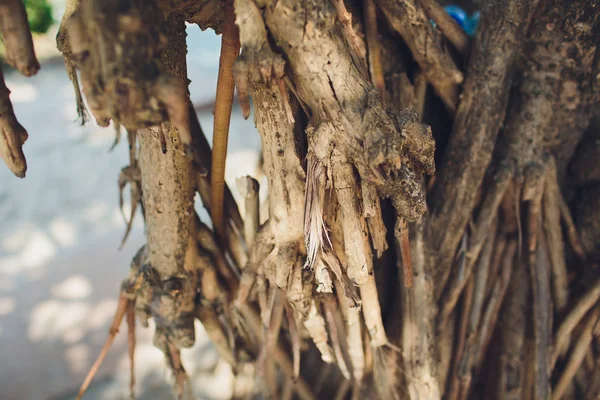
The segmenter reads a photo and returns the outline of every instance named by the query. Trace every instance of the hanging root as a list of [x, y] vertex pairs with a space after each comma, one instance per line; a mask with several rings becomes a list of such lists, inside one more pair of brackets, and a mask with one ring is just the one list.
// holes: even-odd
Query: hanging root
[[554, 337], [554, 345], [551, 362], [551, 368], [553, 369], [559, 357], [567, 351], [571, 336], [576, 327], [588, 312], [600, 299], [600, 280], [597, 280], [582, 296], [565, 317], [561, 323]]
[[339, 326], [336, 318], [337, 312], [337, 304], [334, 297], [330, 296], [326, 296], [323, 302], [324, 309], [331, 340], [337, 364], [342, 374], [347, 380], [351, 380], [351, 376], [342, 351], [341, 343], [342, 343], [340, 339], [342, 336], [339, 331], [342, 326]]
[[267, 32], [262, 17], [261, 12], [253, 0], [235, 0], [236, 23], [239, 28], [242, 52], [236, 61], [233, 67], [234, 78], [243, 115], [247, 119], [250, 114], [250, 100], [249, 93], [250, 87], [261, 83], [268, 85], [276, 83], [282, 99], [288, 123], [292, 124], [294, 119], [287, 94], [283, 82], [285, 64], [282, 57], [271, 50], [267, 40]]
[[[17, 120], [9, 97], [10, 91], [5, 85], [3, 73], [0, 70], [0, 156], [12, 172], [19, 178], [24, 178], [27, 168], [27, 163], [22, 148], [28, 137], [28, 133], [20, 124]], [[16, 1], [20, 4], [20, 1]]]
[[259, 184], [257, 180], [249, 176], [245, 176], [237, 179], [236, 183], [237, 183], [238, 190], [244, 199], [245, 208], [244, 206], [245, 213], [244, 222], [244, 238], [248, 247], [251, 248], [254, 242], [254, 239], [258, 230], [260, 221], [259, 204]]
[[[79, 400], [82, 398], [105, 358], [119, 330], [119, 327], [124, 316], [127, 314], [128, 326], [134, 326], [134, 324], [130, 325], [130, 315], [134, 307], [134, 302], [122, 293], [119, 298], [119, 303], [109, 330], [109, 334], [96, 360], [90, 369], [86, 377], [79, 390], [76, 398]], [[133, 359], [133, 350], [130, 349], [130, 358]], [[129, 385], [132, 391], [133, 383]], [[131, 369], [133, 373], [133, 361]], [[133, 377], [131, 382], [134, 382]], [[129, 342], [131, 343], [131, 338]]]
[[[517, 0], [510, 0], [506, 2], [492, 2], [484, 10], [480, 29], [478, 29], [470, 57], [460, 103], [455, 118], [453, 131], [442, 162], [438, 169], [435, 186], [432, 193], [431, 205], [432, 213], [429, 226], [431, 248], [436, 249], [436, 287], [444, 287], [452, 268], [451, 264], [463, 232], [477, 204], [477, 194], [491, 160], [495, 142], [503, 122], [516, 63], [534, 4]], [[487, 85], [481, 85], [482, 79]], [[484, 98], [490, 101], [482, 102]], [[409, 29], [408, 25], [403, 29]]]
[[323, 210], [325, 199], [325, 183], [326, 179], [325, 172], [325, 168], [322, 163], [309, 153], [307, 160], [306, 189], [304, 207], [304, 235], [307, 254], [305, 268], [312, 268], [317, 258], [318, 253], [320, 252], [323, 246], [325, 238], [329, 241], [326, 228], [323, 219]]
[[597, 308], [590, 314], [584, 323], [583, 329], [578, 340], [575, 344], [565, 368], [552, 392], [552, 400], [560, 400], [563, 396], [568, 386], [574, 377], [576, 372], [580, 368], [585, 357], [590, 352], [590, 346], [594, 337], [594, 331], [599, 320], [600, 312], [600, 308]]
[[[182, 75], [176, 77], [163, 71], [167, 69], [176, 76], [185, 71], [170, 67], [174, 56], [184, 48], [175, 50], [167, 38], [167, 27], [184, 23], [169, 17], [164, 17], [156, 1], [129, 1], [125, 10], [120, 3], [92, 0], [84, 2], [69, 1], [57, 38], [57, 46], [64, 55], [69, 73], [75, 87], [79, 113], [84, 116], [83, 103], [77, 94], [79, 90], [77, 77], [73, 67], [80, 71], [81, 87], [91, 112], [100, 126], [106, 127], [111, 120], [131, 130], [146, 128], [169, 120], [174, 124], [186, 151], [190, 148], [191, 140], [188, 103], [187, 84]], [[170, 61], [160, 59], [168, 51]], [[170, 48], [165, 50], [167, 43]]]
[[85, 105], [78, 78], [77, 73], [75, 68], [69, 60], [65, 60], [65, 65], [67, 72], [69, 78], [72, 83], [74, 89], [75, 95], [76, 105], [76, 109], [80, 125], [83, 126], [89, 121], [90, 116], [88, 111]]
[[[126, 225], [126, 230], [121, 242], [120, 249], [122, 249], [131, 231], [132, 226], [137, 207], [141, 202], [142, 198], [141, 187], [141, 173], [136, 160], [134, 163], [122, 169], [119, 175], [118, 186], [119, 184], [119, 204], [122, 215]], [[126, 218], [123, 209], [124, 204], [123, 197], [123, 190], [128, 182], [130, 185], [130, 205], [131, 209], [129, 218]]]
[[547, 399], [549, 391], [550, 348], [551, 332], [551, 302], [550, 275], [548, 255], [540, 234], [541, 210], [541, 205], [544, 181], [541, 180], [530, 201], [527, 219], [527, 239], [529, 267], [532, 283], [534, 327], [533, 329], [535, 345], [534, 349], [535, 360], [533, 365], [534, 371], [534, 399], [538, 400]]
[[219, 72], [215, 104], [214, 117], [213, 148], [211, 172], [211, 217], [217, 234], [222, 237], [224, 233], [224, 187], [225, 165], [230, 121], [234, 92], [233, 65], [239, 53], [240, 46], [238, 29], [235, 23], [235, 16], [233, 6], [233, 0], [226, 0], [224, 4], [225, 19], [223, 26]]
[[[424, 237], [422, 221], [414, 223], [414, 234], [411, 251], [414, 275], [412, 288], [402, 288], [402, 353], [404, 361], [407, 390], [410, 399], [440, 399], [440, 391], [436, 368], [438, 363], [434, 342], [436, 337], [435, 314], [436, 309], [433, 290], [433, 276], [431, 268], [426, 262]], [[399, 243], [401, 234], [396, 229], [395, 234], [396, 247]]]
[[6, 62], [25, 76], [31, 76], [36, 74], [40, 68], [40, 66], [35, 54], [32, 37], [29, 27], [26, 11], [23, 2], [19, 0], [5, 0], [0, 7], [0, 32], [4, 45]]
[[290, 334], [292, 345], [292, 359], [293, 369], [292, 378], [293, 382], [297, 382], [299, 378], [300, 374], [300, 333], [298, 329], [293, 310], [291, 306], [288, 302], [285, 302], [285, 310], [288, 323], [289, 334]]
[[399, 217], [398, 220], [400, 235], [400, 247], [402, 260], [402, 264], [404, 275], [404, 285], [408, 288], [412, 287], [412, 278], [413, 274], [412, 269], [412, 263], [410, 255], [410, 251], [409, 230], [407, 222], [403, 218]]
[[385, 103], [386, 94], [384, 74], [381, 59], [381, 52], [378, 35], [376, 6], [373, 0], [364, 0], [365, 29], [365, 33], [367, 44], [369, 66], [371, 81], [379, 92], [382, 99]]
[[67, 31], [70, 17], [80, 5], [80, 0], [67, 0], [64, 12], [61, 20], [56, 39], [57, 49], [63, 54], [66, 70], [74, 89], [76, 101], [76, 108], [79, 122], [83, 126], [89, 119], [89, 113], [86, 108], [82, 94], [76, 69], [73, 61], [73, 57], [69, 40], [69, 36]]
[[321, 354], [322, 360], [327, 363], [332, 363], [335, 359], [331, 348], [328, 343], [328, 334], [325, 326], [325, 322], [318, 309], [315, 301], [311, 299], [307, 317], [304, 321], [304, 326]]
[[130, 396], [133, 400], [135, 397], [135, 357], [136, 337], [135, 324], [136, 326], [135, 313], [135, 308], [133, 304], [127, 308], [126, 318], [128, 330], [128, 354], [130, 365], [130, 381], [129, 386], [130, 392]]
[[364, 46], [361, 46], [361, 40], [354, 31], [352, 24], [352, 15], [347, 10], [343, 0], [333, 0], [332, 2], [336, 10], [338, 18], [342, 25], [345, 38], [349, 45], [354, 62], [358, 69], [364, 77], [368, 77], [369, 74], [366, 66], [365, 55], [361, 50]]
[[461, 27], [458, 24], [439, 3], [438, 0], [420, 0], [419, 2], [428, 16], [434, 21], [439, 29], [461, 54], [465, 54], [468, 48], [469, 42], [468, 37]]
[[177, 396], [178, 400], [182, 400], [184, 396], [184, 392], [186, 385], [187, 378], [187, 374], [183, 366], [181, 358], [181, 353], [179, 349], [172, 344], [168, 343], [168, 350], [166, 356], [167, 362], [172, 372], [175, 381], [174, 388], [175, 393]]
[[548, 249], [552, 270], [552, 288], [554, 306], [559, 313], [563, 312], [568, 302], [568, 280], [563, 239], [560, 223], [560, 200], [561, 196], [557, 175], [556, 167], [553, 157], [549, 163], [546, 174], [543, 198], [543, 204], [544, 224], [543, 229], [548, 245]]
[[454, 62], [448, 51], [443, 48], [430, 23], [428, 18], [418, 2], [411, 0], [394, 1], [390, 0], [376, 0], [377, 3], [394, 29], [401, 35], [410, 49], [415, 60], [446, 106], [451, 112], [455, 112], [458, 104], [458, 86], [463, 80], [463, 75]]
[[515, 268], [514, 275], [510, 282], [506, 300], [506, 304], [501, 315], [500, 328], [501, 353], [499, 357], [499, 378], [495, 383], [496, 387], [488, 389], [496, 392], [495, 398], [503, 398], [513, 400], [519, 400], [523, 398], [523, 385], [526, 372], [525, 355], [525, 348], [527, 320], [527, 306], [530, 289], [530, 280], [526, 270], [519, 259]]
[[562, 219], [566, 227], [567, 238], [573, 250], [577, 255], [582, 260], [586, 258], [586, 254], [580, 239], [579, 234], [575, 226], [569, 207], [561, 192], [560, 194], [559, 201], [559, 205]]

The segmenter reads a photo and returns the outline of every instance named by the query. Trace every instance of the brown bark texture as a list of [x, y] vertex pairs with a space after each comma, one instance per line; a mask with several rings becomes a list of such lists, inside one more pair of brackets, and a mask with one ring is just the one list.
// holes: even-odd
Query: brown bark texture
[[[598, 398], [600, 377], [600, 284], [598, 278], [600, 249], [600, 0], [507, 0], [458, 2], [468, 11], [482, 14], [474, 36], [469, 36], [437, 0], [69, 0], [56, 40], [75, 91], [82, 124], [87, 116], [83, 97], [98, 124], [126, 130], [131, 158], [119, 177], [120, 190], [130, 187], [132, 206], [124, 241], [138, 206], [142, 210], [147, 237], [122, 284], [119, 306], [104, 348], [81, 388], [82, 396], [113, 341], [122, 320], [127, 319], [130, 358], [133, 363], [136, 320], [146, 327], [150, 318], [155, 322], [154, 344], [164, 352], [178, 398], [185, 398], [187, 379], [179, 351], [195, 344], [194, 319], [201, 321], [222, 358], [246, 381], [255, 379], [260, 385], [236, 384], [235, 398], [530, 399]], [[224, 34], [215, 113], [214, 148], [210, 148], [197, 119], [187, 88], [185, 22]], [[261, 215], [258, 181], [249, 176], [238, 179], [246, 213], [241, 215], [223, 176], [234, 85], [245, 117], [252, 113], [262, 141], [262, 168], [268, 181], [268, 216]], [[39, 69], [21, 1], [5, 1], [0, 3], [0, 26], [7, 62], [27, 76]], [[16, 120], [5, 84], [0, 78], [0, 156], [16, 175], [23, 178], [27, 169], [23, 146], [29, 135]], [[212, 219], [201, 222], [193, 206], [197, 191]]]

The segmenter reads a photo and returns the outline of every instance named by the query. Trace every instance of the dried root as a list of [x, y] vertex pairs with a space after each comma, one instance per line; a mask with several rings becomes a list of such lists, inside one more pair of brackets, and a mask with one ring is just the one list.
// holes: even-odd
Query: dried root
[[240, 44], [238, 30], [234, 22], [235, 18], [233, 6], [233, 0], [226, 0], [223, 5], [224, 18], [217, 89], [215, 103], [212, 159], [211, 172], [211, 217], [216, 231], [220, 236], [224, 236], [224, 188], [225, 164], [229, 131], [229, 126], [233, 101], [234, 91], [233, 65], [239, 53]]
[[0, 156], [9, 168], [17, 177], [24, 178], [27, 168], [27, 163], [22, 148], [28, 137], [28, 133], [20, 124], [17, 120], [9, 97], [10, 91], [5, 85], [3, 73], [0, 70]]
[[436, 34], [419, 2], [412, 0], [393, 1], [389, 0], [377, 0], [377, 3], [384, 13], [392, 26], [403, 38], [411, 50], [412, 54], [427, 78], [450, 111], [455, 112], [457, 107], [458, 99], [458, 86], [463, 80], [463, 76], [447, 51], [443, 49], [440, 41]]
[[[92, 112], [100, 126], [107, 126], [111, 119], [131, 130], [135, 130], [158, 124], [169, 118], [177, 128], [182, 142], [188, 146], [191, 142], [186, 87], [183, 82], [164, 72], [165, 60], [161, 60], [161, 54], [167, 41], [162, 16], [155, 2], [140, 2], [131, 0], [125, 13], [114, 4], [95, 1], [87, 1], [78, 6], [76, 2], [70, 3], [70, 15], [66, 15], [57, 39], [69, 66], [73, 65], [81, 71], [82, 88]], [[70, 72], [71, 78], [75, 79], [75, 74]], [[68, 35], [68, 43], [64, 36]]]
[[6, 62], [25, 76], [31, 76], [36, 74], [40, 68], [40, 66], [35, 54], [32, 37], [29, 27], [26, 11], [23, 2], [16, 0], [5, 0], [0, 7], [0, 32], [4, 45]]

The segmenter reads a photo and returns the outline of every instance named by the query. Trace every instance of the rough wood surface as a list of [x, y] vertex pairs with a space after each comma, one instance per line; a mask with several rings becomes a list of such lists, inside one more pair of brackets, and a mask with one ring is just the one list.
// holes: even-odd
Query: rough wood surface
[[[450, 263], [453, 257], [461, 235], [475, 206], [477, 190], [482, 183], [486, 169], [491, 161], [492, 151], [505, 114], [509, 91], [525, 32], [536, 2], [512, 0], [505, 3], [493, 2], [487, 5], [482, 11], [481, 29], [476, 34], [469, 59], [463, 91], [455, 119], [452, 135], [437, 174], [435, 188], [432, 197], [432, 215], [429, 227], [431, 247], [438, 250], [436, 281], [438, 286], [443, 286], [450, 271]], [[480, 102], [484, 98], [489, 100], [485, 102]]]

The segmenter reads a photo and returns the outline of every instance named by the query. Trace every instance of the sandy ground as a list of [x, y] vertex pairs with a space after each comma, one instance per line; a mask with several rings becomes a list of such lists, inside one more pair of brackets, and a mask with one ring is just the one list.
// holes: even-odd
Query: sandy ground
[[[142, 220], [138, 217], [131, 236], [123, 251], [118, 249], [125, 225], [118, 209], [117, 177], [121, 168], [127, 164], [127, 144], [121, 143], [114, 151], [108, 152], [115, 137], [112, 128], [103, 129], [93, 125], [82, 127], [75, 123], [76, 115], [73, 91], [60, 60], [44, 62], [39, 75], [28, 79], [7, 71], [6, 78], [17, 117], [31, 135], [24, 148], [28, 162], [27, 178], [21, 180], [13, 176], [3, 164], [0, 168], [0, 398], [8, 400], [71, 399], [102, 346], [115, 309], [120, 281], [127, 273], [130, 260], [144, 241]], [[225, 399], [231, 392], [232, 377], [228, 366], [219, 360], [202, 327], [198, 325], [196, 345], [183, 353], [196, 396], [201, 399]], [[199, 105], [214, 99], [218, 63], [219, 39], [211, 32], [202, 33], [195, 25], [188, 28], [188, 67], [193, 101]], [[170, 378], [161, 352], [151, 345], [151, 331], [139, 327], [136, 360], [137, 395], [141, 399], [170, 398]], [[227, 174], [228, 183], [233, 184], [235, 177], [255, 173], [260, 140], [252, 121], [244, 121], [237, 109], [232, 121]], [[111, 351], [86, 399], [128, 399], [128, 369], [125, 334], [121, 333]], [[203, 128], [211, 141], [212, 117], [210, 111], [199, 114]], [[206, 222], [206, 212], [200, 215]]]

